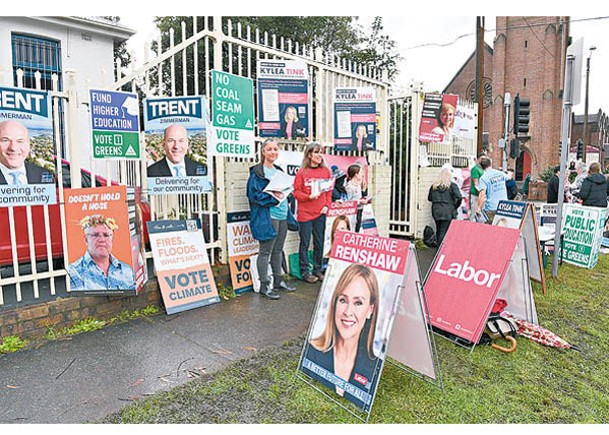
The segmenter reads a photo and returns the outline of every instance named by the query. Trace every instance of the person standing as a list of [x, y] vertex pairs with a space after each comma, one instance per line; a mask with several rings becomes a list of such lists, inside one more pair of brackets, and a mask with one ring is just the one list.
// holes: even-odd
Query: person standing
[[[306, 146], [302, 165], [296, 174], [294, 184], [294, 196], [298, 202], [298, 215], [300, 243], [299, 248], [300, 269], [303, 280], [309, 283], [313, 283], [323, 279], [322, 264], [326, 215], [332, 201], [332, 175], [330, 170], [326, 165], [323, 158], [323, 150], [321, 145], [317, 143], [311, 143]], [[308, 250], [311, 238], [313, 234], [314, 255], [312, 275], [309, 269]]]
[[[259, 252], [256, 266], [260, 282], [260, 294], [272, 300], [276, 300], [281, 297], [276, 290], [296, 291], [295, 287], [288, 284], [283, 278], [282, 270], [283, 258], [283, 250], [288, 228], [287, 219], [294, 219], [288, 206], [287, 198], [283, 198], [283, 192], [265, 192], [264, 190], [277, 171], [283, 171], [280, 167], [274, 164], [279, 155], [279, 146], [273, 139], [266, 139], [261, 148], [261, 163], [251, 167], [247, 187], [247, 193], [251, 214], [250, 224], [253, 237], [259, 241]], [[274, 289], [270, 287], [268, 273], [269, 263], [273, 274]]]
[[480, 165], [484, 172], [479, 181], [478, 215], [483, 210], [487, 216], [487, 224], [492, 224], [493, 219], [498, 207], [500, 200], [507, 200], [507, 193], [506, 184], [507, 176], [502, 172], [492, 168], [492, 160], [485, 156], [480, 159]]
[[558, 203], [559, 181], [560, 166], [556, 166], [553, 168], [553, 172], [548, 182], [547, 191], [547, 203], [553, 204]]
[[470, 177], [471, 181], [470, 188], [470, 220], [474, 220], [474, 218], [478, 212], [478, 205], [479, 183], [480, 178], [484, 172], [480, 166], [480, 159], [486, 154], [482, 153], [478, 155], [476, 163], [472, 168], [470, 172]]
[[601, 167], [600, 163], [596, 162], [590, 164], [589, 171], [589, 175], [582, 181], [581, 188], [575, 195], [582, 200], [584, 206], [589, 206], [606, 208], [608, 204], [607, 199], [609, 195], [609, 188], [606, 176], [600, 173]]
[[442, 168], [437, 178], [430, 188], [428, 195], [428, 201], [432, 202], [432, 215], [436, 225], [436, 234], [438, 246], [441, 245], [451, 221], [457, 217], [457, 212], [458, 208], [461, 204], [463, 198], [457, 184], [451, 181], [452, 174], [449, 168]]

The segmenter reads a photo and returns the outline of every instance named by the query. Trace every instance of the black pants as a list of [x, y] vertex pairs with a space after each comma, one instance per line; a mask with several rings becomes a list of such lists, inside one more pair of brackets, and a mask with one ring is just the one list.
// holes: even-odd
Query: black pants
[[450, 220], [435, 220], [436, 228], [436, 237], [438, 245], [439, 246], [441, 245], [444, 238], [447, 232], [451, 222]]

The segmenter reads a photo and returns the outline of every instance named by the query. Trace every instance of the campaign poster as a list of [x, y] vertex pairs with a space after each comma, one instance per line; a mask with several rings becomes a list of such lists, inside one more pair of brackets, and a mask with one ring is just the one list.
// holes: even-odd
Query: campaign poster
[[333, 243], [335, 239], [335, 235], [340, 231], [355, 231], [358, 203], [358, 201], [350, 201], [332, 202], [326, 216], [326, 226], [324, 234], [324, 257], [328, 258], [330, 254]]
[[309, 103], [308, 72], [307, 65], [300, 61], [259, 59], [257, 65], [258, 117], [259, 137], [275, 137], [289, 139], [309, 138]]
[[209, 128], [209, 116], [205, 96], [187, 96], [185, 97], [171, 97], [149, 98], [144, 100], [144, 113], [146, 140], [146, 152], [149, 163], [147, 169], [148, 193], [152, 195], [171, 194], [198, 194], [211, 192], [212, 188], [210, 168], [207, 157], [207, 135]]
[[365, 204], [362, 210], [361, 225], [360, 232], [372, 236], [378, 236], [379, 234], [373, 208], [371, 204]]
[[10, 87], [0, 87], [0, 135], [3, 139], [2, 150], [10, 148], [10, 152], [0, 152], [0, 207], [57, 204], [57, 192], [55, 184], [56, 172], [56, 164], [54, 160], [56, 153], [53, 134], [53, 122], [49, 92]]
[[127, 190], [126, 186], [108, 186], [102, 187], [75, 189], [65, 189], [66, 240], [68, 253], [68, 273], [71, 292], [86, 295], [135, 295], [137, 291], [134, 269], [132, 250], [132, 242], [129, 218]]
[[426, 93], [424, 100], [421, 117], [419, 133], [419, 142], [425, 142], [448, 143], [452, 140], [456, 112], [458, 101], [458, 95], [448, 94]]
[[563, 240], [562, 244], [563, 250], [563, 258], [565, 262], [582, 267], [593, 269], [597, 263], [603, 236], [604, 227], [607, 216], [607, 209], [598, 207], [583, 206], [575, 204], [566, 204], [562, 227]]
[[362, 88], [336, 88], [334, 94], [334, 146], [337, 151], [366, 151], [377, 149], [376, 138], [376, 89], [369, 87]]
[[147, 262], [146, 262], [144, 218], [142, 209], [143, 205], [141, 201], [141, 189], [127, 186], [127, 204], [129, 216], [129, 228], [131, 243], [131, 255], [137, 294], [141, 290], [144, 284], [148, 279]]
[[493, 220], [492, 225], [500, 226], [517, 229], [520, 229], [522, 221], [527, 210], [527, 204], [523, 202], [501, 200], [498, 205], [497, 211]]
[[409, 241], [367, 236], [368, 235], [340, 231], [337, 235], [330, 255], [330, 259], [299, 365], [299, 370], [309, 377], [319, 382], [352, 403], [362, 411], [369, 411], [373, 402], [386, 354], [393, 322], [404, 279], [409, 250]]
[[228, 254], [232, 285], [236, 295], [253, 289], [253, 283], [251, 270], [256, 268], [255, 263], [252, 263], [252, 255], [256, 255], [259, 250], [259, 244], [257, 240], [252, 237], [250, 225], [250, 211], [243, 211], [239, 212], [231, 212], [227, 213]]
[[156, 273], [167, 314], [172, 314], [216, 303], [220, 301], [211, 267], [208, 257], [199, 218], [191, 220], [172, 220], [147, 222]]
[[253, 80], [249, 78], [235, 75], [215, 70], [211, 71], [212, 98], [212, 113], [211, 126], [208, 136], [208, 154], [217, 156], [251, 158], [255, 157], [254, 107], [253, 94]]
[[[424, 285], [427, 296], [429, 318], [433, 326], [474, 343], [478, 342], [482, 333], [498, 292], [505, 277], [520, 235], [520, 230], [488, 225], [482, 225], [472, 222], [454, 220], [450, 227], [431, 267]], [[492, 240], [492, 243], [472, 244], [472, 233], [479, 240]]]
[[474, 140], [476, 136], [477, 126], [477, 114], [473, 107], [469, 107], [456, 105], [456, 109], [454, 121], [453, 136], [466, 139]]
[[120, 92], [97, 89], [89, 89], [89, 95], [90, 99], [89, 103], [93, 151], [92, 155], [96, 159], [140, 159], [140, 146], [139, 133], [140, 129], [139, 106], [139, 101], [137, 93]]

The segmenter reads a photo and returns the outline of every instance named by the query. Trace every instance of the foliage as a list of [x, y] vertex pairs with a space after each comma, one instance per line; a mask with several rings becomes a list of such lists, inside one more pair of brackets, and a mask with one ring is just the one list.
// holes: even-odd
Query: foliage
[[29, 344], [28, 340], [24, 340], [17, 336], [7, 336], [2, 339], [0, 343], [0, 354], [9, 353], [15, 352], [25, 347]]
[[538, 179], [545, 182], [549, 182], [549, 180], [553, 174], [553, 172], [554, 166], [549, 166], [538, 174]]
[[[371, 423], [396, 424], [427, 424], [520, 423], [537, 424], [560, 423], [607, 423], [609, 419], [609, 398], [607, 394], [609, 335], [606, 325], [606, 314], [609, 307], [609, 294], [604, 290], [609, 268], [609, 255], [602, 255], [595, 269], [589, 270], [563, 264], [556, 279], [549, 278], [551, 265], [546, 270], [547, 294], [542, 294], [539, 284], [533, 284], [540, 324], [581, 348], [581, 352], [546, 347], [520, 337], [515, 353], [505, 354], [486, 346], [478, 346], [472, 352], [441, 338], [435, 339], [440, 362], [443, 390], [403, 371], [391, 364], [385, 364], [370, 419]], [[233, 363], [223, 370], [203, 376], [171, 390], [134, 403], [120, 412], [106, 417], [103, 423], [359, 423], [353, 416], [295, 376], [304, 340], [302, 336], [285, 344], [256, 352], [252, 357]]]
[[217, 282], [216, 284], [219, 296], [224, 300], [228, 300], [232, 299], [236, 297], [236, 295], [232, 286], [226, 286], [221, 283], [222, 282]]
[[[119, 60], [123, 68], [131, 64], [132, 60], [131, 55], [127, 50], [126, 41], [118, 42], [114, 41], [114, 59]], [[120, 23], [120, 16], [103, 16], [107, 19], [114, 23]], [[124, 87], [123, 90], [129, 92], [131, 91], [131, 87], [129, 84], [128, 87]], [[123, 77], [115, 77], [116, 81], [117, 80]], [[121, 75], [124, 76], [124, 74]]]
[[[387, 69], [390, 80], [397, 75], [397, 64], [401, 57], [396, 51], [396, 42], [383, 33], [382, 17], [376, 17], [368, 30], [364, 30], [357, 17], [347, 16], [274, 16], [240, 17], [228, 17], [233, 22], [233, 30], [240, 23], [243, 29], [250, 25], [253, 39], [257, 28], [264, 42], [265, 31], [271, 44], [270, 35], [276, 35], [278, 46], [281, 39], [292, 41], [293, 49], [296, 43], [311, 48], [320, 47], [325, 54], [329, 52], [342, 58], [356, 62], [364, 66]], [[170, 46], [170, 29], [174, 30], [174, 46], [182, 42], [182, 22], [184, 22], [186, 36], [193, 35], [193, 17], [177, 16], [156, 17], [155, 22], [160, 32], [163, 50]], [[187, 78], [187, 89], [183, 89], [183, 82], [180, 78], [174, 82], [176, 95], [192, 94], [194, 87], [194, 47], [186, 48]], [[167, 92], [171, 86], [171, 66], [169, 62], [164, 62], [162, 68], [162, 88]], [[175, 57], [175, 77], [182, 78], [182, 55]], [[203, 44], [200, 44], [198, 55], [198, 67], [205, 65]], [[159, 94], [163, 93], [163, 89], [158, 89], [157, 73], [150, 76], [152, 86], [157, 88]], [[233, 51], [233, 70], [237, 70], [239, 53]], [[204, 28], [203, 17], [197, 17], [197, 32]], [[205, 74], [199, 74], [199, 90], [204, 87]], [[151, 48], [158, 53], [158, 41], [151, 41]], [[228, 32], [228, 19], [223, 20], [224, 31]], [[255, 52], [251, 51], [251, 61], [256, 62]], [[248, 56], [243, 53], [241, 61]], [[225, 67], [229, 65], [224, 58]]]

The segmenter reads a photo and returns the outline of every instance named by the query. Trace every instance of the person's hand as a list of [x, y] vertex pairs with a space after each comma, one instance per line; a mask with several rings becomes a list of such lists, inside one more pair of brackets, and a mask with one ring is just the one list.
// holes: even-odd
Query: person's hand
[[280, 191], [270, 191], [270, 193], [278, 199], [280, 199], [280, 200], [284, 198], [284, 193]]
[[326, 215], [328, 211], [329, 207], [328, 209], [328, 206], [324, 206], [321, 210], [321, 214], [322, 214]]
[[311, 193], [309, 197], [312, 200], [316, 199], [320, 196], [321, 192], [316, 192], [318, 193]]

